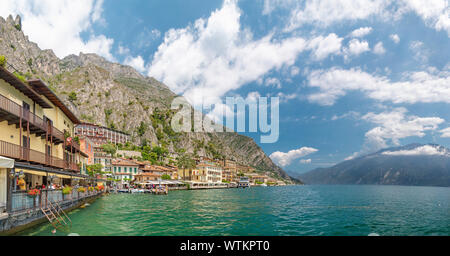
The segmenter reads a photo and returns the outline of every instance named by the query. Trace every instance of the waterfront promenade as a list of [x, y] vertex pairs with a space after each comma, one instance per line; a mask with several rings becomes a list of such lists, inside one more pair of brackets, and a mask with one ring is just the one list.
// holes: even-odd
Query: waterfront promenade
[[41, 209], [45, 209], [47, 206], [47, 202], [59, 204], [64, 211], [69, 211], [84, 205], [85, 203], [93, 201], [104, 193], [104, 191], [91, 191], [87, 190], [84, 192], [79, 192], [74, 190], [69, 194], [63, 194], [61, 190], [41, 190], [40, 194], [35, 197], [28, 196], [26, 191], [20, 191], [12, 192], [11, 209], [8, 213], [3, 213], [0, 217], [0, 235], [6, 235], [15, 233], [41, 223], [48, 221]]

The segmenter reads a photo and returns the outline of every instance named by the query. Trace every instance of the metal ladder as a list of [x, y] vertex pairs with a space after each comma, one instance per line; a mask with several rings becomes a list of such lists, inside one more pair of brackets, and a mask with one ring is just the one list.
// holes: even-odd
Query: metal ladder
[[63, 210], [57, 202], [51, 203], [47, 198], [45, 201], [45, 206], [47, 207], [42, 207], [41, 210], [54, 228], [61, 231], [68, 231], [65, 229], [72, 227], [72, 222], [71, 220]]

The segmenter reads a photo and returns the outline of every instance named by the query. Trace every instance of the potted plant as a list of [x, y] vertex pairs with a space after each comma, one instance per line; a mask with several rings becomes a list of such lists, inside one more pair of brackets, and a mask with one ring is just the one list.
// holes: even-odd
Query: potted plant
[[34, 198], [39, 195], [40, 195], [40, 190], [36, 189], [32, 189], [28, 191], [27, 194], [28, 196]]
[[63, 188], [62, 191], [63, 195], [71, 194], [72, 192], [72, 187], [68, 186], [67, 186]]
[[91, 185], [88, 189], [88, 191], [92, 192], [93, 190], [94, 192], [94, 187], [91, 187]]
[[86, 192], [86, 188], [84, 187], [80, 187], [76, 190], [81, 193], [85, 193]]

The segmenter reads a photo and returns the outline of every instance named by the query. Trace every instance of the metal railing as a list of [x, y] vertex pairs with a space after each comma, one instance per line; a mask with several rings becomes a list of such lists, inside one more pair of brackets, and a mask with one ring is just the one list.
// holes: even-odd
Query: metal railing
[[11, 199], [11, 212], [18, 212], [30, 210], [37, 210], [43, 208], [47, 208], [47, 202], [55, 203], [66, 203], [76, 201], [82, 199], [87, 198], [101, 194], [104, 191], [87, 191], [83, 193], [79, 192], [75, 189], [72, 190], [72, 193], [68, 194], [63, 194], [61, 189], [49, 190], [45, 190], [40, 190], [40, 194], [36, 196], [29, 196], [26, 191], [13, 191]]
[[7, 142], [0, 140], [0, 155], [7, 157], [45, 165], [54, 167], [62, 169], [67, 169], [75, 171], [79, 171], [80, 169], [76, 163], [65, 161], [62, 159], [52, 156], [43, 153], [38, 151], [23, 147], [19, 145]]
[[41, 130], [48, 133], [52, 136], [64, 142], [64, 133], [54, 127], [47, 124], [43, 119], [21, 106], [15, 102], [9, 99], [2, 95], [0, 95], [0, 109], [9, 113], [17, 117], [18, 118], [22, 118], [24, 123], [29, 122], [33, 126], [37, 127]]

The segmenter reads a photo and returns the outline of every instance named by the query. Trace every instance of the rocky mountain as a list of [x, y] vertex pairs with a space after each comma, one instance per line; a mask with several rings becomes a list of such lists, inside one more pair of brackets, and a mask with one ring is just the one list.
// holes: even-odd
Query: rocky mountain
[[411, 144], [405, 146], [385, 149], [378, 152], [340, 163], [332, 167], [316, 169], [299, 176], [306, 184], [366, 184], [389, 185], [439, 186], [450, 187], [450, 150], [444, 147], [434, 144]]
[[11, 71], [15, 71], [27, 79], [38, 78], [44, 81], [59, 97], [81, 120], [116, 129], [127, 133], [132, 136], [133, 143], [139, 145], [143, 143], [162, 145], [174, 154], [181, 148], [198, 156], [221, 157], [235, 160], [241, 163], [253, 166], [259, 170], [272, 173], [274, 177], [281, 177], [290, 181], [289, 176], [279, 167], [274, 164], [271, 160], [251, 138], [234, 133], [188, 133], [176, 134], [171, 130], [170, 121], [174, 113], [170, 109], [170, 104], [173, 98], [177, 96], [165, 85], [153, 78], [144, 76], [131, 67], [110, 62], [95, 54], [88, 54], [70, 55], [60, 60], [51, 50], [41, 50], [36, 43], [30, 42], [27, 36], [23, 33], [20, 17], [9, 16], [6, 20], [0, 16], [0, 55], [6, 56], [8, 64], [7, 68]]

